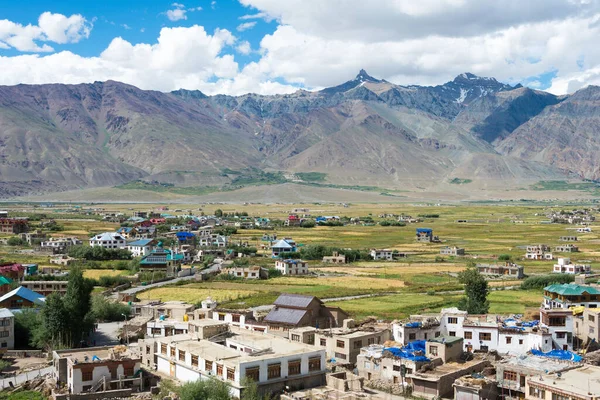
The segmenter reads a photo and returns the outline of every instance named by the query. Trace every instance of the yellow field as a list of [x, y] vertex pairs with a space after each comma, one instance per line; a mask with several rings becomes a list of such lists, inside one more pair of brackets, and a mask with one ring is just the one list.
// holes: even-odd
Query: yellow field
[[323, 277], [313, 278], [291, 277], [280, 277], [268, 280], [267, 283], [274, 285], [323, 285], [333, 287], [335, 287], [369, 289], [379, 290], [403, 288], [405, 285], [403, 281], [394, 279], [387, 279], [371, 278], [347, 276], [340, 277]]
[[83, 276], [84, 274], [84, 278], [93, 279], [98, 279], [104, 276], [112, 276], [127, 275], [129, 271], [113, 270], [93, 269], [89, 269], [84, 271]]
[[218, 302], [233, 300], [254, 295], [259, 292], [248, 290], [217, 290], [203, 289], [184, 287], [166, 287], [164, 288], [157, 288], [144, 291], [136, 296], [140, 299], [159, 299], [162, 301], [183, 301], [191, 304], [195, 304], [205, 299], [210, 296], [211, 297]]
[[319, 266], [317, 269], [327, 273], [341, 273], [353, 275], [368, 275], [417, 274], [428, 273], [451, 272], [459, 272], [464, 270], [465, 266], [461, 264], [443, 263], [417, 263], [395, 262], [382, 263], [362, 262], [358, 262], [345, 266], [340, 265], [330, 266]]

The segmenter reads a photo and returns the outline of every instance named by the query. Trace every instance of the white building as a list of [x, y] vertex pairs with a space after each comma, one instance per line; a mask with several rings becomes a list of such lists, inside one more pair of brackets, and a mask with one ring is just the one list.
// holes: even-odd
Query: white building
[[277, 260], [275, 263], [275, 268], [283, 274], [281, 275], [307, 275], [309, 272], [308, 266], [308, 262], [302, 260], [286, 259], [284, 260]]
[[372, 259], [378, 261], [376, 260], [381, 260], [392, 261], [393, 259], [393, 251], [388, 249], [372, 249], [370, 253]]
[[0, 349], [9, 350], [14, 349], [14, 314], [9, 310], [3, 307], [0, 311]]
[[411, 316], [409, 322], [399, 323], [393, 323], [392, 330], [394, 340], [399, 343], [407, 344], [412, 341], [433, 339], [441, 336], [460, 337], [464, 339], [463, 344], [465, 351], [497, 351], [501, 353], [516, 354], [524, 354], [533, 349], [548, 351], [552, 350], [552, 337], [550, 333], [542, 330], [516, 326], [511, 320], [503, 321], [495, 316], [489, 315], [473, 316], [455, 308], [442, 309], [440, 315], [421, 315]]
[[82, 241], [75, 237], [60, 237], [58, 238], [50, 238], [49, 240], [41, 242], [40, 245], [42, 249], [50, 249], [58, 251], [64, 251], [73, 246], [82, 244]]
[[122, 235], [117, 233], [111, 232], [104, 232], [106, 233], [99, 234], [93, 237], [89, 240], [90, 247], [95, 247], [97, 246], [112, 250], [119, 249], [124, 249], [127, 245], [126, 240]]
[[234, 328], [227, 334], [216, 335], [210, 338], [201, 331], [208, 327], [203, 322], [198, 332], [166, 338], [157, 339], [156, 345], [143, 347], [155, 352], [156, 362], [156, 370], [160, 373], [168, 375], [182, 382], [190, 382], [216, 377], [227, 384], [233, 397], [240, 398], [243, 388], [242, 383], [246, 377], [256, 382], [261, 393], [269, 393], [287, 390], [292, 391], [320, 386], [325, 383], [326, 363], [325, 350], [295, 342], [272, 335]]
[[558, 258], [558, 263], [554, 265], [553, 273], [572, 274], [591, 274], [591, 265], [587, 264], [573, 264], [569, 258]]
[[259, 279], [268, 277], [268, 272], [259, 266], [251, 266], [249, 267], [236, 267], [228, 268], [225, 270], [228, 274], [239, 278], [250, 279]]
[[142, 257], [147, 255], [151, 253], [154, 248], [156, 241], [152, 239], [141, 239], [136, 241], [127, 243], [126, 248], [132, 253], [133, 257]]
[[171, 319], [160, 319], [151, 321], [146, 324], [146, 337], [149, 338], [170, 336], [184, 334], [188, 333], [189, 326], [188, 321], [183, 321]]
[[198, 245], [201, 247], [214, 247], [223, 248], [227, 246], [228, 241], [228, 237], [223, 235], [215, 234], [211, 234], [207, 236], [200, 236], [198, 239]]

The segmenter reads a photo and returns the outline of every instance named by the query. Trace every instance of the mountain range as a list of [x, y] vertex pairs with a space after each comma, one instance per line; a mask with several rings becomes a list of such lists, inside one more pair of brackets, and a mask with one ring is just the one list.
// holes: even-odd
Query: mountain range
[[543, 180], [573, 179], [600, 180], [600, 87], [589, 86], [569, 96], [560, 96], [465, 73], [440, 86], [402, 86], [372, 77], [362, 69], [352, 81], [318, 91], [299, 90], [292, 94], [266, 96], [251, 94], [240, 96], [217, 95], [208, 96], [199, 91], [181, 89], [168, 93], [142, 90], [127, 84], [111, 81], [72, 85], [59, 84], [0, 86], [0, 198], [87, 188], [132, 184], [187, 188], [234, 188], [248, 185], [306, 180], [339, 187], [368, 186], [402, 190], [422, 190], [443, 182], [456, 182], [482, 189], [494, 186], [514, 187]]

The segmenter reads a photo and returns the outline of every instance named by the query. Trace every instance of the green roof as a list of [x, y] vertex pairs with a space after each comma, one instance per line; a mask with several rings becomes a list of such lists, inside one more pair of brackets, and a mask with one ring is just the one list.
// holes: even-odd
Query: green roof
[[565, 295], [569, 296], [574, 295], [581, 295], [585, 293], [596, 295], [600, 295], [600, 290], [596, 289], [595, 287], [575, 284], [555, 284], [545, 287], [544, 290], [550, 292], [555, 293], [561, 295]]
[[440, 337], [430, 339], [427, 341], [431, 342], [440, 343], [450, 344], [455, 343], [460, 341], [464, 341], [462, 337], [454, 336], [438, 336]]
[[1, 285], [10, 284], [12, 281], [10, 279], [1, 275], [0, 276], [0, 287]]

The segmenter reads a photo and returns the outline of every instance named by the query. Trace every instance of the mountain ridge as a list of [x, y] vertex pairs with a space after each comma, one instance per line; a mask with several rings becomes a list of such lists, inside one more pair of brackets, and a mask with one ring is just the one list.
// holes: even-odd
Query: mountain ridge
[[[594, 122], [592, 131], [597, 132], [596, 91], [584, 92], [562, 97], [465, 73], [440, 86], [401, 86], [371, 76], [362, 69], [354, 79], [333, 87], [311, 92], [300, 90], [293, 94], [264, 96], [253, 94], [239, 96], [207, 95], [198, 90], [179, 89], [169, 92], [148, 91], [115, 81], [70, 85], [61, 84], [0, 86], [0, 197], [6, 197], [92, 187], [112, 186], [138, 180], [184, 186], [228, 188], [243, 182], [258, 184], [268, 183], [265, 173], [280, 171], [285, 173], [318, 172], [326, 175], [326, 182], [339, 185], [365, 185], [420, 190], [457, 177], [472, 180], [492, 179], [495, 173], [499, 180], [525, 181], [566, 178], [574, 174], [587, 179], [600, 179], [600, 167], [582, 152], [577, 152], [580, 170], [567, 164], [568, 149], [555, 147], [541, 157], [539, 148], [530, 144], [534, 135], [560, 137], [553, 124], [566, 113], [581, 137], [574, 145], [581, 146], [589, 132], [579, 118]], [[596, 140], [586, 144], [595, 150]], [[543, 125], [543, 118], [553, 122], [549, 125]]]

